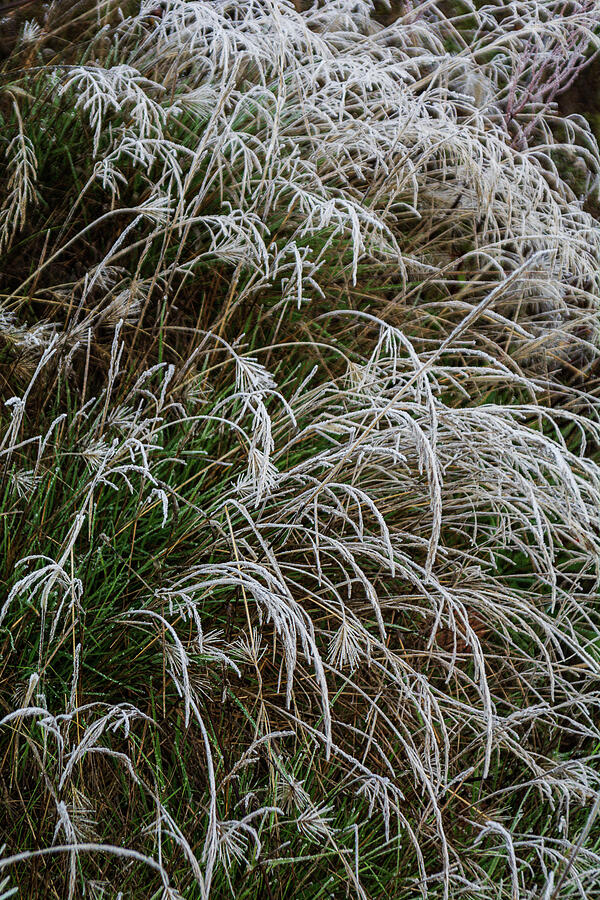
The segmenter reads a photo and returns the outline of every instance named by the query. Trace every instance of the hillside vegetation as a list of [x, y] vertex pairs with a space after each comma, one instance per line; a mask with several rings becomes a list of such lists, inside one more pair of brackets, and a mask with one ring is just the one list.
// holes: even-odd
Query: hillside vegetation
[[596, 0], [406, 3], [395, 8], [362, 0], [292, 3], [287, 0], [158, 0], [63, 3], [6, 10], [0, 79], [0, 841], [0, 898], [315, 900], [319, 898], [546, 900], [600, 897], [600, 632], [599, 299], [598, 146], [583, 117], [560, 115], [558, 99], [594, 55], [600, 5]]

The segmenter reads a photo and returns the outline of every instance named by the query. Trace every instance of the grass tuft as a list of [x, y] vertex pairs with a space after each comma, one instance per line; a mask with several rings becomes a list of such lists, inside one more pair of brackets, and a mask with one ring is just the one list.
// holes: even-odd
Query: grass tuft
[[[517, 4], [323, 2], [166, 0], [137, 4], [87, 0], [67, 9], [59, 0], [46, 8], [9, 6], [0, 60], [0, 430], [0, 835], [0, 900], [6, 897], [259, 898], [474, 898], [550, 900], [597, 896], [600, 877], [600, 747], [598, 318], [600, 231], [589, 210], [598, 194], [600, 155], [594, 137], [579, 117], [560, 117], [557, 100], [597, 50], [598, 5], [588, 0], [519, 0]], [[565, 160], [578, 159], [577, 179], [571, 178]]]

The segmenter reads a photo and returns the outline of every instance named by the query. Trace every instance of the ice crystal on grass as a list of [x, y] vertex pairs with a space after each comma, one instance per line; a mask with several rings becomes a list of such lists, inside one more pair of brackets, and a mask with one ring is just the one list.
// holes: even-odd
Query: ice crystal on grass
[[0, 251], [9, 246], [18, 230], [25, 226], [28, 209], [36, 200], [35, 186], [37, 175], [37, 159], [35, 149], [30, 138], [25, 132], [20, 110], [15, 100], [13, 100], [15, 114], [18, 124], [17, 134], [12, 138], [4, 150], [7, 178], [6, 187], [0, 212]]
[[[3, 700], [0, 739], [4, 762], [2, 832], [10, 841], [0, 860], [24, 895], [41, 895], [50, 877], [66, 895], [197, 897], [336, 894], [437, 898], [586, 896], [598, 874], [598, 596], [600, 581], [600, 424], [597, 401], [600, 232], [592, 214], [600, 160], [593, 135], [581, 120], [560, 118], [556, 100], [597, 48], [598, 8], [592, 0], [521, 0], [516, 4], [406, 4], [398, 11], [365, 1], [167, 0], [121, 9], [88, 0], [73, 18], [54, 3], [1, 61], [0, 283], [0, 466], [4, 596], [0, 600]], [[586, 170], [580, 195], [561, 178], [566, 151]]]
[[60, 94], [71, 90], [77, 98], [75, 106], [88, 114], [93, 133], [93, 152], [97, 155], [102, 134], [105, 129], [106, 120], [111, 113], [118, 114], [126, 111], [137, 139], [143, 142], [147, 137], [162, 137], [162, 126], [167, 112], [150, 95], [150, 90], [158, 95], [164, 92], [164, 87], [143, 77], [137, 70], [129, 66], [121, 64], [110, 68], [86, 66], [72, 68], [60, 88]]

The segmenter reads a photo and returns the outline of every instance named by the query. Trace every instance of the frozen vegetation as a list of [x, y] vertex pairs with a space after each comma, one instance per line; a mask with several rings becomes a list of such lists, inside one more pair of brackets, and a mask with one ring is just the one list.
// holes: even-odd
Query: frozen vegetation
[[287, 0], [179, 0], [59, 3], [5, 10], [6, 47], [0, 62], [0, 839], [0, 897], [309, 900], [317, 898], [551, 900], [600, 897], [600, 612], [599, 227], [591, 212], [598, 190], [599, 149], [583, 118], [560, 116], [557, 99], [593, 55], [600, 12], [598, 0], [406, 3], [395, 11], [361, 0], [293, 4]]

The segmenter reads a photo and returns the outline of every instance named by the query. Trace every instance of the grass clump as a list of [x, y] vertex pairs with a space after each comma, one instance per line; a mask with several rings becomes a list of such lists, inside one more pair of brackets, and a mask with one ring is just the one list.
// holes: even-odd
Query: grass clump
[[[329, 0], [302, 10], [285, 0], [167, 0], [163, 3], [54, 5], [26, 21], [10, 18], [15, 35], [0, 67], [0, 234], [1, 534], [0, 671], [1, 891], [29, 897], [417, 897], [562, 898], [594, 895], [600, 872], [596, 810], [599, 688], [598, 583], [600, 494], [597, 336], [600, 239], [597, 222], [585, 210], [597, 187], [598, 147], [582, 120], [560, 118], [555, 99], [588, 59], [597, 17], [594, 3], [408, 4], [393, 15], [360, 0]], [[579, 195], [555, 161], [562, 153], [577, 154]]]

